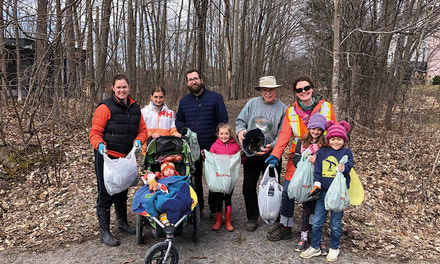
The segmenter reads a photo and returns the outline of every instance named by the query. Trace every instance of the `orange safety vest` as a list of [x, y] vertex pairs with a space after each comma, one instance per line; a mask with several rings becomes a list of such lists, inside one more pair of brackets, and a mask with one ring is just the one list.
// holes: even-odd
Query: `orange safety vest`
[[[287, 113], [290, 126], [292, 130], [292, 147], [289, 152], [294, 152], [299, 139], [301, 139], [307, 132], [307, 127], [302, 120], [295, 110], [295, 107], [299, 107], [297, 101], [295, 101], [293, 106], [288, 108]], [[331, 103], [327, 102], [323, 99], [321, 99], [312, 111], [310, 116], [314, 114], [320, 110], [319, 113], [323, 115], [328, 121], [332, 120], [336, 123], [336, 118], [333, 110], [333, 106]]]

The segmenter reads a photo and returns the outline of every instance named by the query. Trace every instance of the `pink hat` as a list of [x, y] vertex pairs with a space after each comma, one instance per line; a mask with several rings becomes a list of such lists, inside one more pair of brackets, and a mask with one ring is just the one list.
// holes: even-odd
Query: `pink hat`
[[347, 141], [347, 137], [346, 133], [350, 130], [350, 126], [348, 122], [344, 121], [342, 121], [337, 124], [336, 124], [331, 120], [327, 122], [327, 135], [326, 137], [327, 141], [331, 138], [335, 137], [339, 137], [343, 139], [345, 143]]

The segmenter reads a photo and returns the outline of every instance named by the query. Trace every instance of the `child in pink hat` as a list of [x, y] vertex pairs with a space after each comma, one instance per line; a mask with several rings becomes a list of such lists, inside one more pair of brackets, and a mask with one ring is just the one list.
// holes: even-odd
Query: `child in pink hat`
[[[300, 254], [300, 258], [309, 258], [321, 255], [320, 245], [323, 231], [323, 225], [326, 219], [328, 212], [325, 208], [324, 200], [328, 189], [333, 181], [338, 171], [342, 172], [346, 180], [347, 188], [350, 188], [350, 177], [349, 173], [353, 165], [353, 155], [351, 149], [346, 147], [347, 137], [347, 133], [350, 129], [349, 123], [342, 121], [336, 124], [332, 121], [327, 121], [327, 134], [326, 138], [329, 147], [320, 149], [317, 153], [314, 168], [314, 187], [308, 196], [316, 196], [319, 194], [316, 204], [312, 230], [311, 245], [308, 249]], [[331, 211], [330, 226], [331, 230], [330, 241], [330, 249], [327, 257], [327, 261], [336, 261], [339, 254], [339, 246], [342, 229], [341, 221], [343, 216], [343, 211], [339, 212]], [[344, 164], [339, 164], [339, 162], [346, 154], [349, 160]]]

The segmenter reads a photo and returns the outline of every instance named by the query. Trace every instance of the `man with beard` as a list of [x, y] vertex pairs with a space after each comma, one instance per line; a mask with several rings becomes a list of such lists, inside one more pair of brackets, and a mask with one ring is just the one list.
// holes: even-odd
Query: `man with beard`
[[[186, 75], [187, 87], [190, 92], [180, 100], [176, 116], [176, 128], [185, 136], [187, 127], [197, 134], [199, 146], [201, 150], [205, 149], [209, 150], [211, 146], [216, 140], [216, 128], [219, 123], [228, 123], [228, 116], [225, 104], [221, 95], [213, 91], [208, 90], [204, 85], [202, 78], [197, 70], [189, 70]], [[197, 194], [201, 212], [204, 207], [203, 188], [202, 181], [203, 167], [202, 158], [194, 162], [196, 168], [195, 175], [195, 190]], [[215, 215], [216, 210], [212, 195], [208, 195], [208, 200], [210, 212]]]

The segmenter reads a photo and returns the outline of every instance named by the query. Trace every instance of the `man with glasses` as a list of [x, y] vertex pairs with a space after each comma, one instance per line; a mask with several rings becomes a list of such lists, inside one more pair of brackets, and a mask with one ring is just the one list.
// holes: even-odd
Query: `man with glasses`
[[[219, 123], [228, 123], [228, 116], [225, 104], [221, 95], [213, 91], [208, 90], [205, 86], [202, 78], [197, 70], [189, 70], [186, 75], [187, 87], [190, 93], [181, 98], [176, 115], [176, 119], [175, 123], [178, 131], [185, 135], [187, 127], [197, 134], [199, 146], [201, 150], [205, 149], [209, 150], [211, 146], [216, 140], [216, 128]], [[203, 168], [202, 157], [195, 161], [196, 172], [195, 170], [195, 187], [201, 212], [204, 208], [204, 204], [202, 178]], [[210, 194], [208, 197], [209, 208], [212, 215], [216, 212], [215, 202]]]
[[[249, 231], [255, 231], [257, 227], [257, 221], [259, 216], [258, 201], [256, 190], [257, 183], [261, 174], [264, 173], [267, 166], [264, 162], [271, 152], [275, 144], [282, 125], [282, 121], [286, 112], [287, 106], [276, 97], [277, 88], [281, 86], [277, 84], [276, 80], [274, 76], [265, 76], [260, 78], [259, 85], [254, 88], [260, 92], [261, 96], [250, 99], [240, 113], [236, 120], [236, 131], [239, 142], [242, 145], [248, 131], [258, 128], [262, 131], [266, 139], [266, 143], [256, 155], [248, 157], [244, 163], [244, 169], [243, 192], [248, 220], [245, 228]], [[281, 169], [281, 163], [276, 166], [279, 176]]]

